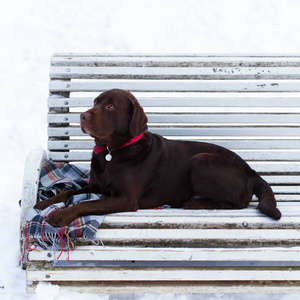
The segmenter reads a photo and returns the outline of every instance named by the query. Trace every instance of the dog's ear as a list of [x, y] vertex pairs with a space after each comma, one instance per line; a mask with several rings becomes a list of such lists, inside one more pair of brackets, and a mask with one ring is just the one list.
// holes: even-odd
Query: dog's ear
[[131, 95], [130, 100], [130, 115], [131, 117], [129, 125], [129, 133], [131, 137], [135, 137], [146, 130], [148, 129], [147, 124], [148, 120], [146, 114], [145, 114], [143, 109], [136, 99], [133, 95]]

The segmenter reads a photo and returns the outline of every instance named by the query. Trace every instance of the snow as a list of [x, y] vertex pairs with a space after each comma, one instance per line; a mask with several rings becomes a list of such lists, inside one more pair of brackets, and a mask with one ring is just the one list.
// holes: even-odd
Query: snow
[[[1, 235], [0, 254], [1, 261], [0, 276], [0, 299], [86, 299], [153, 299], [154, 295], [129, 295], [121, 297], [113, 295], [89, 295], [63, 292], [58, 287], [47, 284], [40, 284], [35, 295], [25, 295], [25, 272], [19, 267], [19, 211], [18, 202], [20, 198], [24, 163], [30, 150], [39, 144], [46, 147], [47, 139], [47, 127], [46, 123], [49, 63], [51, 55], [55, 52], [150, 53], [300, 53], [300, 24], [299, 14], [300, 2], [296, 0], [204, 0], [200, 1], [192, 0], [84, 0], [53, 0], [49, 1], [31, 0], [23, 1], [11, 0], [4, 3], [0, 9], [1, 34], [0, 85], [1, 89], [0, 114], [1, 123], [0, 130], [1, 145], [0, 161], [2, 169], [1, 175], [0, 220]], [[223, 295], [217, 294], [201, 295], [155, 295], [155, 299], [178, 299], [182, 300], [203, 299], [253, 299], [254, 295]], [[261, 295], [255, 295], [255, 299], [294, 299], [295, 295]]]

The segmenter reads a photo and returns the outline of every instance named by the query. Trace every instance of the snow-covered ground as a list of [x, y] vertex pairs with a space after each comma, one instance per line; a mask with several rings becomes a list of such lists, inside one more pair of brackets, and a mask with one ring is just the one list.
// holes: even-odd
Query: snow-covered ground
[[[1, 93], [0, 108], [0, 164], [1, 168], [0, 189], [0, 228], [1, 232], [0, 253], [0, 299], [86, 299], [87, 295], [71, 293], [63, 293], [58, 287], [44, 284], [39, 286], [36, 295], [25, 295], [25, 273], [19, 266], [19, 248], [18, 243], [19, 211], [18, 202], [20, 198], [24, 163], [29, 151], [40, 143], [45, 147], [47, 138], [46, 125], [49, 61], [53, 52], [94, 52], [135, 53], [139, 52], [192, 53], [300, 53], [300, 17], [300, 1], [296, 0], [152, 0], [71, 0], [53, 0], [49, 1], [31, 0], [23, 1], [11, 0], [1, 4], [0, 15], [0, 32], [1, 36], [0, 57], [0, 89]], [[208, 295], [156, 295], [155, 300], [184, 299], [295, 299], [295, 295]], [[116, 296], [93, 295], [88, 299], [120, 299]], [[134, 296], [128, 295], [125, 299], [154, 299], [153, 295]]]

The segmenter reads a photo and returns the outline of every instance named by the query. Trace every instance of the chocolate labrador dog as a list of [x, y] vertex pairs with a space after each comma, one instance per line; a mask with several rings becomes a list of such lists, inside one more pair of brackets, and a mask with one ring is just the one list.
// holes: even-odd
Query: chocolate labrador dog
[[34, 206], [38, 209], [44, 209], [52, 204], [64, 201], [74, 195], [82, 193], [102, 193], [108, 197], [100, 200], [88, 201], [54, 212], [48, 216], [47, 221], [54, 226], [65, 226], [72, 222], [75, 218], [86, 215], [98, 215], [152, 208], [167, 204], [174, 208], [197, 209], [241, 209], [247, 207], [254, 193], [260, 200], [257, 208], [266, 215], [276, 220], [281, 219], [281, 213], [276, 207], [276, 201], [270, 186], [243, 160], [239, 156], [227, 149], [210, 143], [169, 140], [147, 131], [147, 118], [142, 108], [134, 96], [129, 91], [114, 89], [102, 93], [94, 101], [94, 107], [81, 114], [81, 130], [95, 139], [96, 146], [93, 151], [89, 185], [79, 190], [70, 190], [64, 191], [50, 199], [42, 201]]

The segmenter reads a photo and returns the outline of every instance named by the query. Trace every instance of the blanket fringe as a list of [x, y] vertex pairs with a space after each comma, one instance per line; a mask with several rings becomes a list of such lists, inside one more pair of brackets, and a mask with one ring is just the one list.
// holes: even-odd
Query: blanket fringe
[[[41, 248], [49, 249], [49, 245], [47, 242], [52, 245], [50, 251], [52, 251], [55, 263], [58, 259], [59, 260], [64, 250], [68, 251], [67, 252], [67, 256], [66, 260], [69, 260], [69, 256], [70, 250], [74, 250], [78, 247], [69, 235], [68, 231], [68, 227], [62, 227], [58, 233], [51, 232], [45, 233], [44, 231], [39, 235], [32, 235], [28, 234], [29, 230], [29, 222], [25, 227], [23, 231], [22, 238], [23, 244], [22, 255], [20, 261], [24, 263], [28, 262], [28, 254], [27, 256], [28, 251], [36, 251], [40, 252], [42, 251], [37, 249], [38, 245], [35, 245], [33, 241], [37, 242]], [[60, 250], [59, 256], [56, 256], [56, 250]]]
[[27, 252], [28, 250], [32, 251], [36, 251], [41, 252], [41, 251], [37, 249], [37, 245], [32, 245], [31, 247], [30, 237], [28, 233], [29, 225], [30, 224], [27, 224], [24, 229], [22, 234], [23, 248], [23, 252], [20, 260], [22, 263], [26, 263], [28, 261], [28, 257]]

